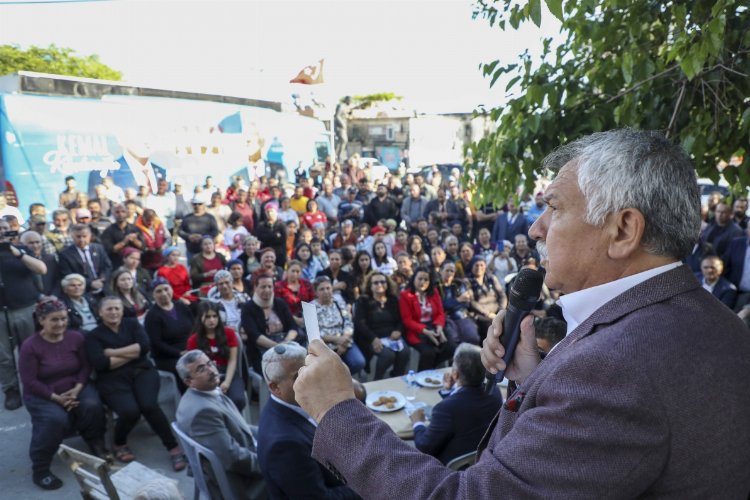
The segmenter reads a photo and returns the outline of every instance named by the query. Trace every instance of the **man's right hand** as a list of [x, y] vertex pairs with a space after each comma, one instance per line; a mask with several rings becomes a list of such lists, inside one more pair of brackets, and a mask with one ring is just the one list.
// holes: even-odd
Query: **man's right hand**
[[[534, 370], [541, 360], [536, 342], [533, 320], [533, 315], [528, 315], [521, 323], [521, 335], [513, 357], [505, 372], [505, 378], [521, 383]], [[506, 311], [502, 310], [496, 315], [484, 341], [481, 353], [482, 363], [488, 371], [494, 374], [506, 368], [503, 359], [506, 350], [499, 341], [503, 331], [503, 323]]]
[[103, 280], [101, 279], [98, 279], [91, 281], [91, 285], [92, 289], [94, 289], [99, 290], [103, 288], [104, 284]]
[[294, 386], [295, 399], [305, 411], [318, 422], [322, 420], [326, 412], [338, 403], [348, 399], [355, 399], [350, 371], [337, 354], [332, 351], [320, 340], [314, 340], [309, 345], [305, 364], [300, 370]]

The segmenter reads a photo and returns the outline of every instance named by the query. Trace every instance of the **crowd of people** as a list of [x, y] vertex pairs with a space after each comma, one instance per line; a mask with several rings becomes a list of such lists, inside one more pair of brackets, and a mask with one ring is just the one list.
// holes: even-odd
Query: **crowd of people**
[[[281, 186], [276, 177], [261, 177], [248, 183], [237, 177], [224, 187], [209, 176], [187, 196], [180, 185], [160, 178], [154, 189], [121, 189], [108, 177], [89, 194], [78, 190], [74, 178], [68, 177], [56, 208], [33, 202], [26, 216], [0, 196], [0, 270], [6, 315], [0, 323], [0, 375], [7, 409], [14, 410], [25, 404], [34, 421], [31, 451], [34, 483], [51, 490], [62, 484], [49, 470], [54, 450], [69, 430], [78, 429], [95, 455], [110, 454], [103, 442], [103, 407], [110, 407], [117, 416], [111, 453], [122, 463], [136, 459], [126, 439], [142, 415], [165, 446], [176, 471], [185, 467], [185, 459], [157, 402], [159, 383], [157, 369], [175, 373], [181, 391], [188, 389], [176, 366], [180, 357], [193, 349], [206, 353], [221, 375], [219, 386], [240, 412], [246, 404], [247, 367], [262, 376], [262, 355], [270, 349], [293, 342], [307, 345], [301, 302], [315, 303], [323, 340], [339, 354], [353, 376], [376, 378], [404, 375], [413, 355], [420, 371], [451, 362], [460, 343], [479, 345], [494, 314], [506, 305], [507, 286], [521, 267], [538, 265], [539, 258], [526, 236], [531, 220], [511, 202], [498, 210], [491, 204], [475, 207], [456, 170], [426, 169], [424, 173], [372, 179], [368, 166], [360, 166], [356, 154], [343, 167], [336, 163], [299, 179], [296, 186]], [[51, 362], [66, 348], [66, 363]], [[11, 353], [20, 346], [18, 367]], [[527, 206], [542, 206], [539, 197]]]
[[[117, 413], [112, 453], [122, 463], [136, 459], [126, 439], [142, 414], [164, 445], [176, 470], [185, 468], [185, 458], [156, 399], [159, 388], [157, 369], [175, 373], [181, 392], [190, 387], [177, 363], [188, 351], [202, 351], [221, 377], [217, 386], [240, 412], [246, 404], [247, 367], [271, 383], [263, 368], [264, 354], [293, 343], [304, 348], [307, 342], [301, 304], [309, 301], [316, 305], [322, 340], [343, 359], [352, 376], [376, 379], [405, 374], [412, 355], [420, 371], [452, 363], [461, 344], [481, 345], [497, 312], [506, 307], [508, 290], [518, 270], [542, 265], [528, 230], [546, 208], [542, 192], [515, 203], [475, 205], [458, 172], [429, 168], [420, 173], [374, 179], [354, 155], [344, 166], [334, 163], [301, 178], [287, 190], [274, 176], [219, 185], [209, 176], [187, 196], [179, 184], [160, 179], [154, 189], [122, 190], [105, 178], [91, 197], [77, 189], [71, 176], [55, 208], [33, 203], [26, 218], [0, 195], [0, 287], [6, 310], [0, 321], [0, 373], [6, 408], [13, 411], [25, 403], [34, 423], [31, 449], [34, 483], [49, 490], [62, 485], [48, 467], [66, 429], [78, 428], [94, 454], [104, 455], [103, 404]], [[688, 260], [706, 287], [728, 306], [741, 308], [750, 301], [750, 266], [744, 266], [748, 237], [738, 237], [747, 226], [747, 200], [735, 200], [734, 216], [722, 199], [709, 206], [702, 240]], [[537, 310], [562, 321], [557, 301], [559, 291], [544, 288]], [[540, 327], [539, 347], [547, 351], [564, 336], [564, 325], [545, 337]], [[18, 367], [14, 366], [13, 349], [21, 345]]]

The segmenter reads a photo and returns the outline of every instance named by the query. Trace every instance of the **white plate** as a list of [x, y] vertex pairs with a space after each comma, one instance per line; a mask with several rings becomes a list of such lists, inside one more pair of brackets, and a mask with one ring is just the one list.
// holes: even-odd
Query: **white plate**
[[[366, 401], [366, 406], [374, 411], [381, 412], [394, 412], [403, 408], [406, 404], [406, 399], [401, 393], [384, 389], [383, 391], [377, 391], [367, 396]], [[382, 397], [389, 398], [395, 398], [396, 400], [392, 408], [388, 408], [385, 404], [377, 405], [373, 404]]]
[[[442, 388], [443, 384], [443, 375], [441, 372], [429, 371], [424, 371], [426, 372], [421, 372], [416, 375], [416, 380], [417, 384], [423, 387], [428, 388]], [[428, 378], [432, 379], [438, 382], [433, 382], [427, 381]]]

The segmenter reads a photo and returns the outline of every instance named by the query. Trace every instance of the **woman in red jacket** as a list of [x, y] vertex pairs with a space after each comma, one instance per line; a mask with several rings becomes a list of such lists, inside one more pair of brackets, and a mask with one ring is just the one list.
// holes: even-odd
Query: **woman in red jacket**
[[456, 346], [444, 334], [445, 317], [441, 299], [436, 289], [434, 275], [426, 268], [420, 267], [414, 273], [406, 289], [402, 291], [399, 300], [400, 310], [404, 327], [406, 341], [420, 353], [418, 367], [419, 371], [427, 370], [436, 368], [439, 363], [451, 360]]

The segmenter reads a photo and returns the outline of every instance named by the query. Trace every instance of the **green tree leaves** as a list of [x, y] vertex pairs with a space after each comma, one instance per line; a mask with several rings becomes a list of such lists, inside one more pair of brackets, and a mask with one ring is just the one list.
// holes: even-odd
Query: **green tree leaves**
[[48, 73], [68, 76], [83, 77], [111, 80], [121, 80], [122, 74], [101, 62], [97, 55], [77, 56], [74, 50], [67, 48], [62, 48], [51, 45], [47, 48], [32, 46], [28, 50], [23, 50], [14, 45], [0, 45], [0, 75], [10, 74], [19, 71], [30, 71]]
[[[476, 169], [478, 193], [485, 198], [500, 200], [513, 193], [522, 182], [525, 191], [532, 191], [543, 157], [559, 145], [593, 132], [620, 127], [659, 129], [689, 150], [700, 177], [719, 177], [718, 164], [740, 156], [743, 164], [725, 168], [725, 178], [738, 186], [750, 186], [750, 123], [750, 12], [745, 0], [654, 2], [650, 0], [544, 0], [551, 14], [561, 20], [565, 41], [553, 48], [544, 40], [542, 61], [532, 61], [526, 50], [514, 61], [496, 61], [481, 68], [493, 84], [504, 74], [509, 78], [504, 91], [514, 92], [505, 106], [488, 111], [498, 125], [494, 133], [469, 147], [466, 171]], [[475, 15], [503, 29], [530, 21], [537, 25], [541, 23], [541, 0], [478, 0]]]

